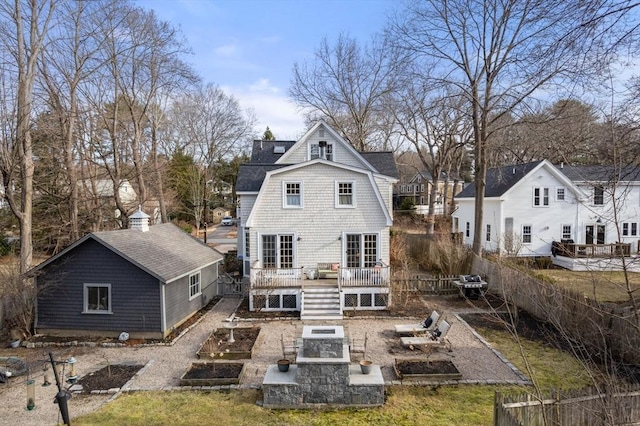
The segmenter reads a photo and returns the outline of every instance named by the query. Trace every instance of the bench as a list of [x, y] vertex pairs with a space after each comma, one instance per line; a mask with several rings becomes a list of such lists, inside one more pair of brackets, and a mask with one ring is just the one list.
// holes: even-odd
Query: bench
[[323, 262], [323, 263], [317, 263], [318, 279], [329, 278], [338, 279], [339, 262]]

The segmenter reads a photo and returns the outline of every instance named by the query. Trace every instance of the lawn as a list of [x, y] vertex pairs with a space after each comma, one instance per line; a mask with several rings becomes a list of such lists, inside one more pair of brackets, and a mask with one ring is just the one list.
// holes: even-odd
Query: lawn
[[[623, 272], [602, 272], [598, 271], [576, 272], [566, 270], [554, 269], [543, 270], [535, 270], [539, 274], [549, 278], [557, 285], [577, 292], [582, 294], [588, 298], [594, 299], [594, 291], [595, 293], [595, 299], [602, 302], [624, 302], [629, 300], [629, 295], [627, 289]], [[632, 290], [640, 290], [640, 273], [629, 272], [628, 274]]]
[[[401, 386], [387, 387], [387, 400], [384, 406], [376, 408], [321, 411], [311, 410], [270, 410], [259, 407], [255, 402], [261, 398], [259, 391], [249, 390], [222, 392], [139, 392], [122, 395], [96, 412], [73, 420], [74, 425], [178, 425], [209, 424], [215, 417], [215, 423], [229, 425], [354, 425], [413, 425], [417, 424], [442, 425], [493, 425], [493, 403], [495, 390], [508, 391], [516, 387], [468, 385], [431, 387]], [[523, 346], [542, 389], [561, 388], [579, 388], [588, 386], [589, 382], [579, 363], [568, 354], [541, 344], [524, 340]], [[506, 332], [482, 329], [478, 331], [522, 371], [526, 371], [518, 346]]]

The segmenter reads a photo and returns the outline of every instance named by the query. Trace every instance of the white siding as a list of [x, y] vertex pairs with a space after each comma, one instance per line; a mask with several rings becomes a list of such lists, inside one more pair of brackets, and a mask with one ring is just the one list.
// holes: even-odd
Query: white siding
[[[314, 267], [317, 262], [340, 262], [343, 250], [340, 238], [343, 232], [380, 234], [380, 255], [388, 264], [389, 234], [383, 207], [379, 204], [370, 180], [367, 175], [320, 164], [276, 174], [263, 185], [260, 204], [256, 204], [252, 219], [251, 236], [252, 258], [257, 255], [258, 233], [294, 233], [299, 240], [297, 244], [298, 266]], [[282, 209], [282, 181], [303, 181], [303, 209]], [[335, 181], [355, 181], [355, 196], [356, 208], [335, 208]]]

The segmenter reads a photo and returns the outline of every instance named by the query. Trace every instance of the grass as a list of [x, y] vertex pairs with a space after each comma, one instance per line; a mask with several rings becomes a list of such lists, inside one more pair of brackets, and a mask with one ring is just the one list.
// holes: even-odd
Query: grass
[[515, 342], [512, 336], [506, 332], [485, 328], [477, 328], [476, 330], [522, 372], [526, 375], [535, 377], [537, 383], [542, 390], [561, 389], [567, 390], [584, 388], [593, 385], [590, 379], [581, 363], [568, 353], [543, 344], [521, 338], [521, 344], [526, 355], [532, 374], [528, 374], [526, 364], [519, 347]]
[[493, 401], [495, 386], [462, 386], [458, 387], [441, 387], [436, 389], [421, 387], [388, 387], [387, 392], [387, 403], [379, 408], [318, 411], [314, 410], [268, 410], [255, 405], [260, 396], [259, 391], [251, 390], [224, 392], [139, 392], [122, 395], [96, 412], [73, 420], [73, 425], [163, 425], [170, 424], [174, 426], [200, 424], [210, 424], [215, 416], [215, 423], [231, 426], [238, 425], [310, 425], [314, 426], [333, 425], [366, 426], [370, 424], [385, 425], [413, 425], [417, 424], [444, 425], [492, 425]]
[[[553, 269], [543, 270], [536, 270], [537, 273], [551, 279], [549, 280], [558, 286], [578, 292], [588, 298], [594, 299], [594, 290], [595, 292], [595, 299], [602, 302], [625, 302], [629, 300], [623, 272], [599, 271], [574, 272], [566, 270]], [[629, 272], [628, 274], [632, 290], [636, 290], [636, 295], [640, 289], [640, 273]]]
[[[256, 405], [256, 401], [262, 397], [257, 389], [225, 392], [140, 392], [125, 394], [93, 413], [74, 420], [73, 425], [171, 425], [210, 424], [215, 413], [215, 423], [229, 425], [307, 425], [318, 426], [339, 424], [353, 426], [374, 424], [379, 425], [413, 425], [417, 424], [442, 425], [492, 425], [494, 391], [524, 390], [520, 387], [473, 385], [455, 386], [422, 387], [414, 386], [387, 386], [387, 400], [384, 406], [370, 409], [355, 409], [320, 411], [314, 410], [267, 410]], [[523, 346], [542, 389], [560, 388], [571, 389], [587, 387], [590, 383], [580, 364], [568, 354], [535, 342], [523, 340]], [[477, 330], [522, 371], [526, 371], [519, 349], [507, 332], [485, 329]]]

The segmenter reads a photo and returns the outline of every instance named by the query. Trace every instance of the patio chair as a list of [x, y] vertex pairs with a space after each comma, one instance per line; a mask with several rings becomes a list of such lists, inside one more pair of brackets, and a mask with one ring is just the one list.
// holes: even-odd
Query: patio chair
[[448, 343], [449, 351], [451, 351], [451, 342], [446, 338], [451, 326], [446, 320], [442, 320], [435, 329], [424, 336], [412, 337], [401, 337], [402, 345], [411, 349], [415, 347], [433, 347], [446, 346]]
[[439, 313], [434, 310], [429, 317], [424, 321], [419, 323], [411, 324], [395, 325], [395, 330], [397, 334], [411, 334], [413, 335], [426, 333], [434, 329], [440, 317]]
[[362, 354], [362, 358], [365, 359], [366, 355], [368, 337], [366, 332], [363, 339], [351, 339], [349, 343], [349, 349], [351, 354]]
[[281, 334], [281, 346], [283, 355], [283, 359], [289, 359], [289, 355], [290, 356], [294, 358], [297, 354], [297, 346], [295, 340], [292, 340], [286, 343], [283, 334]]

